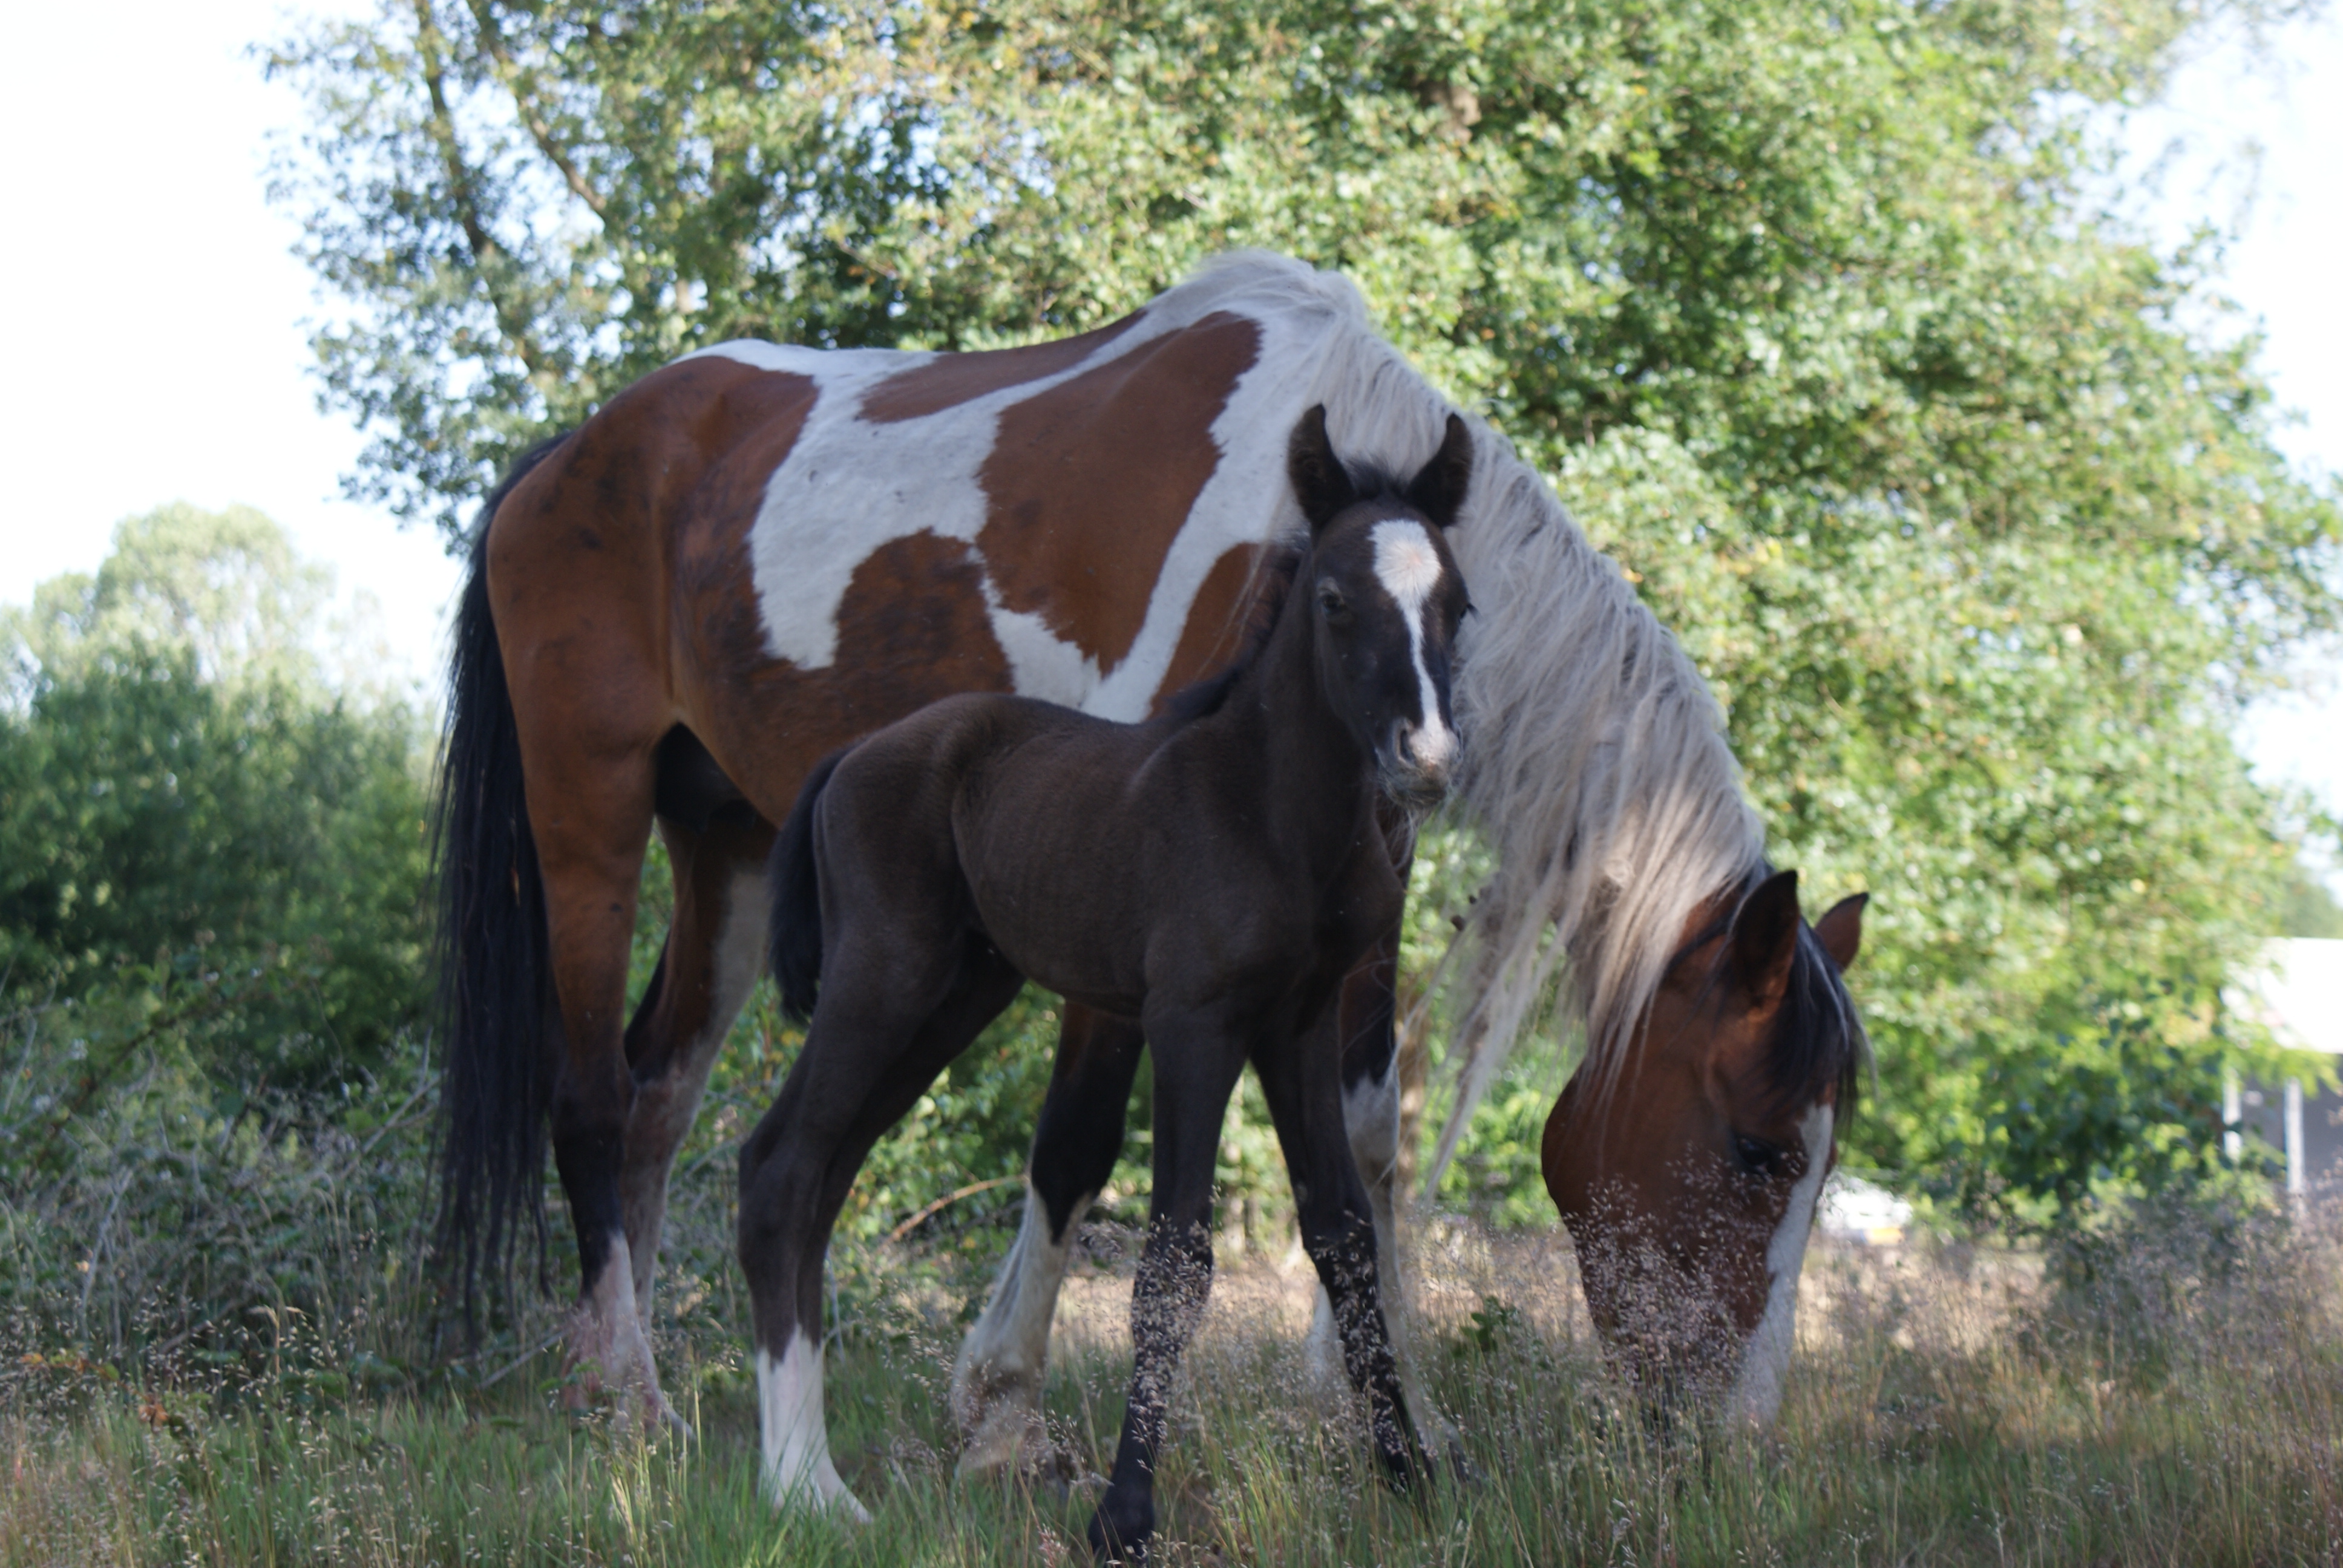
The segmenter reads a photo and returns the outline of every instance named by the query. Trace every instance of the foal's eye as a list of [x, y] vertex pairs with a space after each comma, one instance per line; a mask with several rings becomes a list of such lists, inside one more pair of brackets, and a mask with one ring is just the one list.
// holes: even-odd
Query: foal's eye
[[1781, 1147], [1760, 1139], [1735, 1134], [1733, 1141], [1736, 1160], [1745, 1172], [1764, 1180], [1779, 1180], [1787, 1173], [1789, 1152]]
[[1348, 609], [1347, 600], [1337, 587], [1331, 583], [1321, 583], [1317, 589], [1317, 601], [1322, 613], [1331, 618], [1340, 617]]

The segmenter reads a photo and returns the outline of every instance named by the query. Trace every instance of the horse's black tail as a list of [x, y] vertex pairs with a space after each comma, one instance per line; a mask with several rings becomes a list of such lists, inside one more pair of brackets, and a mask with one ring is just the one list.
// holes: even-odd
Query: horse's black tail
[[435, 958], [440, 1055], [439, 1195], [434, 1259], [460, 1290], [467, 1323], [476, 1328], [475, 1298], [483, 1264], [498, 1286], [508, 1288], [514, 1245], [524, 1226], [532, 1233], [542, 1267], [546, 1224], [538, 1195], [558, 1036], [547, 1027], [551, 1000], [548, 926], [538, 857], [525, 811], [518, 734], [488, 596], [486, 565], [489, 524], [504, 498], [565, 436], [541, 444], [517, 462], [482, 507], [456, 623], [433, 828], [433, 856], [440, 893]]
[[822, 935], [818, 865], [814, 839], [814, 819], [818, 802], [847, 750], [842, 749], [820, 760], [804, 780], [790, 814], [776, 839], [769, 868], [773, 902], [770, 924], [770, 966], [780, 992], [783, 1015], [800, 1023], [809, 1020], [815, 1005], [822, 961]]

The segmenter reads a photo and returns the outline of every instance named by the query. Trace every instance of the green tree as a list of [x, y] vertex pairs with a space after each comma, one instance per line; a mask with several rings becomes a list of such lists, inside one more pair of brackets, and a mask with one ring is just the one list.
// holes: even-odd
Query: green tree
[[998, 0], [950, 10], [870, 0], [844, 7], [417, 5], [291, 40], [272, 59], [311, 104], [307, 140], [280, 164], [278, 189], [307, 222], [309, 259], [348, 307], [317, 340], [329, 396], [371, 428], [357, 486], [448, 529], [513, 449], [677, 352], [745, 332], [819, 343], [978, 347], [1098, 325], [1229, 246], [1267, 245], [1350, 273], [1392, 337], [1454, 397], [1486, 412], [1556, 484], [1715, 681], [1782, 859], [1808, 870], [1815, 896], [1875, 891], [1859, 988], [1883, 1060], [1877, 1112], [1858, 1127], [1859, 1154], [1977, 1209], [2073, 1216], [2100, 1195], [2191, 1176], [2214, 1141], [2219, 1065], [2252, 1050], [2216, 1001], [2294, 850], [2227, 739], [2239, 702], [2278, 680], [2288, 649], [2335, 620], [2336, 498], [2291, 474], [2275, 450], [2251, 340], [2217, 343], [2188, 328], [2218, 297], [2201, 246], [2161, 255], [2098, 210], [2093, 116], [2149, 95], [2197, 10], [2167, 0], [1743, 3], [1243, 0]]
[[2343, 939], [2343, 909], [2328, 888], [2309, 869], [2298, 862], [2289, 866], [2277, 895], [2273, 928], [2279, 936], [2323, 939]]
[[125, 520], [116, 528], [109, 554], [95, 575], [68, 573], [37, 585], [29, 608], [1, 611], [0, 633], [48, 679], [72, 679], [101, 666], [132, 664], [161, 650], [184, 650], [199, 678], [216, 682], [278, 681], [313, 687], [320, 679], [316, 651], [309, 644], [330, 588], [330, 574], [317, 565], [299, 562], [283, 531], [262, 513], [244, 505], [212, 513], [180, 501]]
[[250, 970], [271, 980], [209, 1037], [210, 1065], [233, 1080], [332, 1078], [378, 1064], [394, 1033], [418, 1021], [423, 996], [424, 799], [419, 725], [404, 706], [348, 703], [321, 686], [310, 647], [328, 584], [322, 571], [298, 562], [277, 525], [246, 508], [216, 515], [179, 506], [126, 521], [96, 576], [55, 578], [7, 621], [20, 701], [0, 709], [0, 970], [12, 989], [74, 994], [151, 984], [178, 970], [214, 975]]

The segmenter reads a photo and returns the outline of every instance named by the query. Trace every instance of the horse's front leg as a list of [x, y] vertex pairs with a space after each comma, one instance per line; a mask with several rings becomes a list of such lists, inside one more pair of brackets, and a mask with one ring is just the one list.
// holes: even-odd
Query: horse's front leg
[[1029, 1161], [1027, 1197], [1017, 1237], [978, 1322], [963, 1343], [953, 1370], [950, 1404], [966, 1442], [958, 1467], [962, 1474], [1035, 1465], [1047, 1452], [1041, 1409], [1050, 1330], [1080, 1218], [1111, 1176], [1122, 1145], [1126, 1108], [1145, 1039], [1137, 1022], [1070, 1004], [1066, 1009], [1053, 1072]]
[[1411, 1485], [1419, 1459], [1397, 1352], [1386, 1313], [1397, 1312], [1383, 1292], [1397, 1290], [1396, 1275], [1383, 1260], [1380, 1220], [1360, 1171], [1366, 1163], [1390, 1164], [1396, 1151], [1395, 1070], [1387, 1070], [1384, 1080], [1393, 1089], [1392, 1147], [1359, 1151], [1354, 1106], [1332, 1032], [1339, 1009], [1331, 999], [1312, 1028], [1255, 1052], [1254, 1062], [1292, 1178], [1303, 1243], [1319, 1274], [1322, 1309], [1332, 1326], [1350, 1382], [1365, 1399], [1378, 1460], [1395, 1486]]
[[1160, 1019], [1151, 1013], [1144, 1030], [1154, 1050], [1154, 1161], [1149, 1233], [1134, 1284], [1131, 1320], [1135, 1367], [1109, 1486], [1089, 1526], [1089, 1542], [1099, 1561], [1142, 1561], [1154, 1526], [1153, 1476], [1166, 1426], [1169, 1394], [1178, 1365], [1208, 1301], [1213, 1261], [1210, 1226], [1212, 1192], [1222, 1115], [1247, 1052], [1241, 1036], [1220, 1022], [1177, 1015]]

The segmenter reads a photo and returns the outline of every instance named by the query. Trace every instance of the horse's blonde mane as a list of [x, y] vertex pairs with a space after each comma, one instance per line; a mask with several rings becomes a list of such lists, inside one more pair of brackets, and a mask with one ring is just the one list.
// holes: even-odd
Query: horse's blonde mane
[[[1497, 432], [1473, 419], [1475, 460], [1469, 495], [1451, 538], [1476, 608], [1462, 632], [1455, 694], [1464, 746], [1458, 788], [1466, 809], [1494, 851], [1496, 869], [1440, 971], [1459, 1004], [1449, 1057], [1459, 1064], [1459, 1091], [1428, 1178], [1436, 1183], [1473, 1109], [1551, 986], [1584, 1028], [1590, 1088], [1605, 1093], [1628, 1061], [1636, 1021], [1653, 999], [1689, 919], [1702, 904], [1746, 882], [1763, 865], [1763, 829], [1743, 792], [1715, 699], [1689, 659], [1608, 559], [1592, 547], [1547, 484]], [[1249, 252], [1217, 257], [1151, 307], [1193, 317], [1233, 309], [1272, 327], [1261, 369], [1294, 383], [1280, 439], [1302, 409], [1323, 401], [1335, 450], [1407, 474], [1431, 456], [1451, 407], [1369, 324], [1363, 301], [1349, 280], [1285, 258]]]

